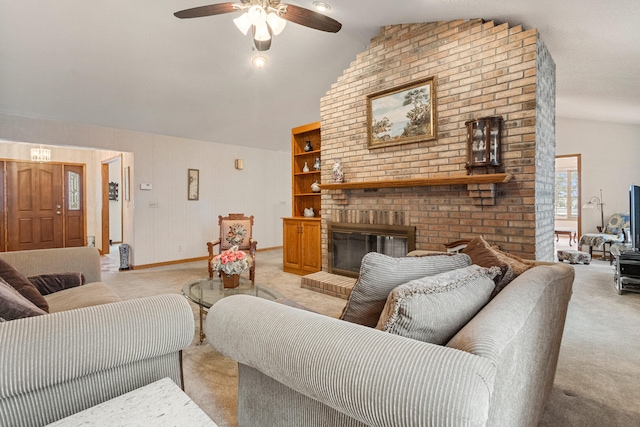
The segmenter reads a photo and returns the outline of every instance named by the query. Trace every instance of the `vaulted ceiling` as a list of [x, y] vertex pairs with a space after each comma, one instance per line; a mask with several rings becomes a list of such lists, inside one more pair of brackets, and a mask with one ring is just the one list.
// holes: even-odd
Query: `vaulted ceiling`
[[[235, 14], [181, 20], [173, 16], [175, 11], [212, 3], [206, 0], [115, 0], [96, 2], [77, 0], [0, 0], [0, 113], [60, 120], [224, 143], [286, 151], [290, 148], [290, 128], [320, 119], [319, 100], [383, 25], [477, 18], [537, 29], [557, 65], [557, 116], [640, 124], [640, 3], [636, 0], [599, 1], [593, 0], [401, 0], [327, 0], [333, 8], [327, 14], [344, 25], [336, 35], [289, 23], [281, 35], [275, 36], [270, 50], [264, 53], [269, 63], [261, 71], [250, 66], [256, 54], [251, 37], [242, 35], [232, 22]], [[287, 2], [312, 9], [312, 0]]]

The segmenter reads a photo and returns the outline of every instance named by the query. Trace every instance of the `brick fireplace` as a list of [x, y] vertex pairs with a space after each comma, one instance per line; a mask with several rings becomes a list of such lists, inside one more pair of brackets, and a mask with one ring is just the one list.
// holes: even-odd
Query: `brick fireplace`
[[[389, 224], [416, 227], [416, 249], [444, 251], [444, 243], [481, 235], [505, 250], [525, 258], [544, 260], [553, 260], [553, 226], [555, 135], [555, 65], [536, 30], [479, 20], [456, 21], [386, 26], [371, 41], [369, 49], [359, 54], [321, 101], [322, 145], [322, 183], [330, 183], [333, 159], [341, 159], [347, 183], [365, 183], [364, 188], [322, 189], [322, 237], [323, 271], [329, 267], [327, 223], [340, 219], [344, 222], [359, 222], [358, 212], [366, 212], [367, 218], [381, 218]], [[374, 149], [367, 149], [367, 95], [429, 77], [436, 76], [437, 139]], [[452, 177], [466, 176], [466, 120], [489, 115], [502, 115], [504, 122], [501, 172], [508, 174], [510, 179], [497, 183], [472, 183], [445, 180]], [[386, 185], [389, 181], [406, 182], [403, 186]]]

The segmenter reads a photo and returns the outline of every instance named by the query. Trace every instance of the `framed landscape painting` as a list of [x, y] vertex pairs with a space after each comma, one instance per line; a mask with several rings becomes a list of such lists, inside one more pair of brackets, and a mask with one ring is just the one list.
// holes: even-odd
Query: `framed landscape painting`
[[436, 100], [436, 77], [430, 77], [422, 80], [372, 94], [367, 97], [368, 129], [368, 149], [422, 141], [436, 139], [437, 135]]

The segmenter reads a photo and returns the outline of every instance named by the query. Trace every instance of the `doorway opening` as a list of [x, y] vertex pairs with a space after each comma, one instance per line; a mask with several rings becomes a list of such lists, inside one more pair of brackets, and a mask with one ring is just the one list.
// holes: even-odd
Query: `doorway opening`
[[555, 164], [555, 241], [556, 249], [578, 249], [578, 243], [581, 232], [581, 154], [556, 155]]
[[[38, 145], [32, 143], [0, 140], [0, 170], [4, 170], [5, 164], [9, 162], [16, 162], [29, 164], [38, 169], [38, 180], [31, 180], [37, 193], [32, 190], [34, 197], [40, 197], [40, 201], [36, 200], [38, 206], [42, 205], [42, 200], [48, 203], [57, 192], [45, 190], [47, 184], [65, 186], [63, 201], [51, 200], [55, 209], [50, 219], [41, 214], [37, 222], [31, 221], [34, 226], [30, 229], [23, 225], [19, 241], [27, 241], [31, 229], [34, 242], [38, 238], [45, 241], [59, 241], [56, 224], [57, 218], [63, 217], [65, 246], [94, 246], [103, 252], [103, 241], [115, 243], [110, 249], [118, 253], [117, 241], [130, 242], [133, 235], [133, 194], [130, 188], [130, 181], [133, 162], [133, 153], [85, 147], [59, 146], [52, 146], [52, 162], [35, 163], [30, 160], [30, 149]], [[4, 185], [0, 185], [0, 223], [6, 228], [0, 227], [0, 251], [6, 251], [8, 238], [6, 234], [7, 214], [7, 199], [9, 195], [5, 190]], [[62, 164], [65, 174], [60, 183], [47, 180], [47, 168]], [[117, 223], [107, 228], [110, 234], [103, 233], [103, 216], [105, 206], [115, 213], [109, 216]], [[110, 181], [119, 185], [110, 187], [117, 192], [117, 198], [122, 207], [113, 209], [109, 205], [116, 205], [115, 201], [109, 198]], [[101, 169], [103, 164], [115, 170], [115, 178], [111, 177], [109, 173], [103, 178]], [[20, 177], [26, 177], [28, 172], [20, 170]], [[19, 194], [13, 190], [9, 193], [14, 195]], [[57, 177], [57, 172], [49, 176]], [[29, 223], [22, 219], [21, 224]], [[12, 202], [10, 206], [19, 206]], [[20, 249], [28, 249], [22, 245]], [[76, 204], [77, 199], [82, 205]]]

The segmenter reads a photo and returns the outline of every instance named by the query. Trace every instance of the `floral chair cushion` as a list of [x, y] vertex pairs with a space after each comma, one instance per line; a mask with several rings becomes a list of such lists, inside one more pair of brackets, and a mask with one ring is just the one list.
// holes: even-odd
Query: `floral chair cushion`
[[231, 220], [229, 221], [223, 221], [221, 225], [221, 229], [223, 233], [221, 236], [221, 248], [224, 250], [228, 249], [234, 246], [237, 246], [241, 249], [247, 249], [250, 245], [250, 229], [251, 225], [250, 220]]

